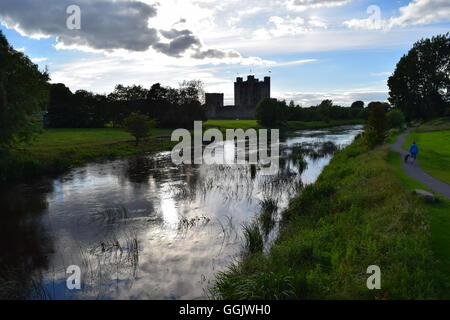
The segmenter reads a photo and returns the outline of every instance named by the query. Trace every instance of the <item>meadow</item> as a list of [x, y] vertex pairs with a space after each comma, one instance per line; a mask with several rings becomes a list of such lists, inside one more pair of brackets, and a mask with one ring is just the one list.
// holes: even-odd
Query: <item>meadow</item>
[[450, 118], [440, 118], [426, 123], [415, 130], [408, 136], [403, 147], [405, 150], [409, 150], [410, 145], [415, 141], [419, 147], [419, 155], [420, 165], [423, 170], [435, 178], [450, 184]]
[[0, 157], [0, 180], [16, 179], [45, 174], [56, 174], [88, 162], [107, 160], [147, 152], [167, 150], [173, 147], [174, 143], [170, 141], [171, 130], [165, 129], [152, 129], [150, 137], [142, 141], [140, 145], [136, 147], [134, 138], [128, 133], [121, 129], [101, 128], [103, 129], [52, 129], [46, 130], [31, 143], [21, 145]]

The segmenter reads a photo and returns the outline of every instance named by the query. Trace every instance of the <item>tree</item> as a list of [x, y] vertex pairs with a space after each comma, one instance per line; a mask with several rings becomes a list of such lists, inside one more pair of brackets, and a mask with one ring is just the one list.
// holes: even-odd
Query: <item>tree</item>
[[37, 66], [27, 57], [22, 53], [15, 50], [11, 47], [1, 31], [0, 32], [0, 149], [4, 149], [12, 146], [17, 143], [29, 141], [32, 138], [39, 132], [42, 125], [37, 120], [39, 113], [42, 112], [48, 101], [49, 94], [48, 73], [40, 71]]
[[141, 139], [150, 136], [150, 130], [156, 126], [156, 121], [145, 115], [137, 113], [131, 113], [124, 121], [124, 129], [136, 138], [136, 146], [138, 146]]
[[362, 101], [356, 101], [352, 103], [351, 108], [356, 108], [363, 109], [365, 105], [366, 104]]
[[47, 114], [46, 125], [51, 128], [57, 128], [72, 127], [73, 120], [73, 94], [68, 87], [61, 83], [56, 84], [50, 84], [50, 96], [49, 103], [47, 107]]
[[323, 100], [319, 106], [318, 107], [319, 112], [322, 118], [322, 120], [328, 123], [330, 122], [332, 115], [333, 102], [332, 101], [327, 99], [328, 100]]
[[179, 91], [182, 105], [183, 104], [188, 104], [193, 102], [194, 101], [199, 101], [202, 106], [205, 102], [205, 94], [204, 85], [202, 81], [200, 80], [194, 80], [186, 81], [186, 80], [182, 82], [181, 81]]
[[142, 100], [146, 99], [148, 94], [148, 90], [147, 90], [141, 86], [136, 85], [128, 86], [124, 86], [119, 84], [115, 88], [115, 89], [109, 96], [110, 99], [116, 101], [135, 101]]
[[401, 110], [397, 109], [393, 109], [386, 114], [387, 121], [389, 125], [390, 128], [400, 128], [404, 125], [405, 121], [405, 117]]
[[415, 43], [410, 51], [400, 59], [393, 74], [388, 81], [389, 92], [390, 96], [389, 100], [393, 106], [402, 110], [408, 120], [419, 118], [428, 118], [443, 115], [450, 104], [450, 42], [449, 33], [433, 37], [430, 39], [423, 39]]
[[268, 126], [268, 127], [284, 123], [286, 121], [287, 117], [288, 108], [285, 101], [279, 101], [276, 99], [269, 98], [265, 98], [259, 102], [255, 109], [255, 116], [258, 121], [264, 126]]
[[368, 121], [366, 126], [365, 135], [367, 144], [372, 148], [377, 145], [384, 143], [387, 133], [387, 122], [385, 109], [385, 105], [380, 102], [373, 102], [370, 111]]

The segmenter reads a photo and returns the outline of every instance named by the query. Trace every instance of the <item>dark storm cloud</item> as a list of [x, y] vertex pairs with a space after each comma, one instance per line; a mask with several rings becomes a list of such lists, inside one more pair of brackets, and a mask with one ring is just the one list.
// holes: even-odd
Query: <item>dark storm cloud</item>
[[229, 58], [239, 58], [240, 54], [234, 51], [230, 52], [225, 52], [221, 50], [213, 49], [203, 51], [199, 50], [191, 56], [196, 59], [214, 58], [218, 59]]
[[168, 39], [173, 39], [182, 36], [188, 36], [192, 35], [192, 32], [189, 30], [180, 30], [172, 29], [167, 31], [163, 30], [160, 30], [160, 32], [164, 37]]
[[[85, 45], [95, 49], [126, 49], [132, 51], [145, 51], [158, 40], [157, 30], [148, 27], [148, 19], [155, 16], [157, 12], [155, 7], [138, 1], [82, 0], [0, 0], [0, 20], [5, 23], [11, 28], [17, 29], [29, 36], [37, 35], [54, 36], [58, 37], [58, 41], [66, 45]], [[81, 30], [69, 30], [65, 22], [69, 16], [66, 12], [67, 7], [71, 5], [78, 5], [81, 9]]]
[[179, 57], [183, 53], [190, 48], [194, 47], [199, 48], [201, 47], [201, 43], [199, 39], [192, 35], [190, 30], [188, 34], [180, 33], [182, 35], [176, 36], [173, 34], [170, 35], [169, 39], [174, 39], [168, 43], [157, 43], [153, 45], [153, 48], [158, 51], [170, 56]]
[[220, 50], [214, 49], [202, 50], [202, 44], [200, 40], [192, 34], [191, 30], [180, 30], [173, 29], [169, 30], [160, 30], [160, 34], [171, 41], [168, 43], [158, 43], [152, 46], [154, 49], [165, 54], [170, 56], [179, 57], [182, 53], [191, 48], [195, 51], [191, 56], [196, 59], [215, 58], [213, 59], [236, 58], [240, 57], [240, 54], [235, 51], [227, 52]]

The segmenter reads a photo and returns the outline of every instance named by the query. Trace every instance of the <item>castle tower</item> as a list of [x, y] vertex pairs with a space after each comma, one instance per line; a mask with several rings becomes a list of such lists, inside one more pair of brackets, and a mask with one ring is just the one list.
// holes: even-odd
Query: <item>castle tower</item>
[[205, 96], [205, 104], [207, 108], [207, 113], [208, 117], [215, 117], [220, 109], [223, 108], [224, 104], [224, 94], [222, 93], [206, 93]]
[[242, 77], [238, 77], [234, 83], [235, 95], [235, 106], [240, 109], [254, 109], [261, 100], [265, 98], [270, 98], [271, 90], [271, 81], [270, 77], [265, 77], [263, 82], [251, 75], [250, 74], [244, 82]]

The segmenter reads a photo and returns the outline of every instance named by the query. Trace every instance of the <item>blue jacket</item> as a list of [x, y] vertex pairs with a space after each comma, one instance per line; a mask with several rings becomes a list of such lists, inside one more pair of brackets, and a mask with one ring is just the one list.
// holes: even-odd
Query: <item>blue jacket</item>
[[414, 154], [418, 154], [419, 150], [417, 145], [416, 144], [412, 144], [410, 148], [410, 153]]

